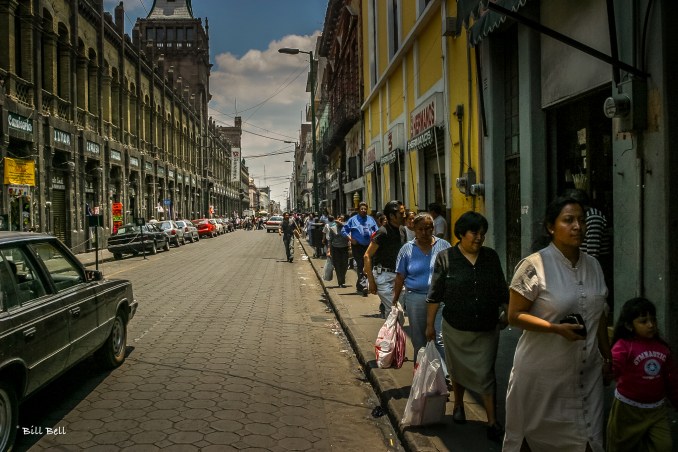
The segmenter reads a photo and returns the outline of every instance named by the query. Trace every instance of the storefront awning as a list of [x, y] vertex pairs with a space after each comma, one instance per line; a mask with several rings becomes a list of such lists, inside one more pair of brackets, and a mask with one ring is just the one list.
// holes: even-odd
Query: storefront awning
[[640, 69], [619, 60], [617, 45], [617, 35], [614, 11], [614, 0], [606, 0], [608, 12], [608, 24], [610, 36], [612, 55], [608, 55], [541, 24], [537, 21], [533, 20], [518, 13], [518, 10], [526, 4], [527, 0], [457, 0], [457, 30], [462, 30], [465, 25], [468, 30], [469, 45], [475, 46], [503, 23], [508, 17], [523, 25], [601, 60], [613, 66], [615, 84], [619, 84], [620, 76], [619, 71], [622, 70], [646, 80], [649, 75]]
[[464, 24], [469, 28], [469, 40], [471, 45], [476, 45], [491, 32], [501, 25], [506, 19], [506, 15], [491, 8], [496, 5], [511, 11], [516, 12], [520, 7], [524, 6], [527, 0], [458, 0], [457, 7], [457, 30], [461, 30]]

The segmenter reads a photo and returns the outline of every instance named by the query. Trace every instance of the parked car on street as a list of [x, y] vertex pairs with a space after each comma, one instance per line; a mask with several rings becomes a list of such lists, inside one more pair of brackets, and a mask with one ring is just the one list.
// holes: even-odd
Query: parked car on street
[[279, 229], [282, 222], [283, 218], [282, 216], [271, 216], [265, 223], [264, 225], [267, 232], [277, 232]]
[[215, 225], [217, 233], [217, 235], [222, 235], [226, 233], [226, 232], [225, 228], [223, 224], [219, 219], [215, 218], [214, 219], [210, 219], [210, 221], [213, 221]]
[[168, 236], [170, 243], [174, 244], [177, 247], [184, 245], [186, 241], [183, 228], [180, 228], [175, 221], [171, 220], [163, 220], [158, 225], [163, 232]]
[[189, 220], [183, 219], [176, 222], [178, 227], [183, 229], [184, 233], [184, 238], [192, 243], [199, 240], [199, 236], [198, 231], [195, 225]]
[[198, 231], [200, 238], [207, 236], [212, 237], [216, 237], [217, 235], [216, 223], [212, 220], [203, 218], [204, 219], [196, 219], [191, 221], [196, 227]]
[[223, 230], [223, 234], [231, 232], [229, 225], [226, 219], [222, 218], [215, 218], [215, 221], [222, 226]]
[[108, 369], [115, 368], [124, 362], [126, 353], [127, 325], [137, 310], [131, 283], [125, 280], [105, 280], [101, 272], [87, 269], [58, 239], [47, 234], [0, 232], [0, 451], [11, 450], [17, 430], [19, 406], [23, 400], [92, 354], [100, 365]]
[[141, 226], [134, 224], [127, 224], [119, 227], [115, 234], [108, 238], [107, 248], [113, 255], [116, 260], [122, 259], [123, 254], [132, 254], [137, 255], [145, 251], [151, 254], [156, 254], [159, 248], [169, 252], [170, 246], [169, 237], [155, 224], [149, 224]]

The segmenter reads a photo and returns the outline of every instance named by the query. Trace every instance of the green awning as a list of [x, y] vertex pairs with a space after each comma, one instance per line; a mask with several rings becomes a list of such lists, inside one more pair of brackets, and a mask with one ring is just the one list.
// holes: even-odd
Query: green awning
[[505, 15], [492, 10], [492, 3], [515, 12], [527, 2], [527, 0], [458, 0], [457, 5], [457, 28], [459, 31], [464, 24], [469, 28], [469, 44], [475, 46], [491, 32], [500, 26], [506, 19]]

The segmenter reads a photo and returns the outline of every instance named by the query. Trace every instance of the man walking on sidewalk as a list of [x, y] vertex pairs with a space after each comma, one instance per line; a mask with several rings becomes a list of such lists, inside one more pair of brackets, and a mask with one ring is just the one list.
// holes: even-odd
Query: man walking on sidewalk
[[362, 293], [366, 298], [368, 289], [366, 286], [364, 272], [364, 255], [370, 243], [371, 234], [379, 229], [373, 217], [367, 215], [368, 210], [368, 206], [366, 202], [361, 202], [358, 207], [358, 214], [350, 218], [343, 227], [341, 233], [350, 239], [352, 248], [352, 253], [356, 263], [356, 271], [358, 276], [356, 286], [357, 292]]
[[369, 292], [379, 296], [381, 302], [379, 310], [383, 317], [390, 311], [393, 297], [394, 283], [396, 275], [396, 262], [398, 254], [406, 239], [406, 234], [403, 228], [405, 217], [405, 208], [401, 201], [393, 200], [385, 205], [383, 212], [387, 219], [387, 223], [379, 228], [366, 251], [364, 261], [365, 271], [369, 284]]

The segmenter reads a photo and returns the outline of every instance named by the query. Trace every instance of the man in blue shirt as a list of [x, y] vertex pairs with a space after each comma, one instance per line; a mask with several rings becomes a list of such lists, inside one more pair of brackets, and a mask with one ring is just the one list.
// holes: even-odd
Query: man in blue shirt
[[341, 233], [350, 239], [351, 243], [353, 257], [356, 262], [356, 270], [358, 277], [356, 288], [357, 292], [362, 293], [366, 298], [368, 291], [366, 284], [366, 277], [364, 271], [364, 255], [370, 243], [371, 235], [378, 230], [377, 224], [372, 217], [367, 215], [368, 209], [367, 203], [361, 202], [358, 207], [358, 214], [350, 218], [343, 227]]

